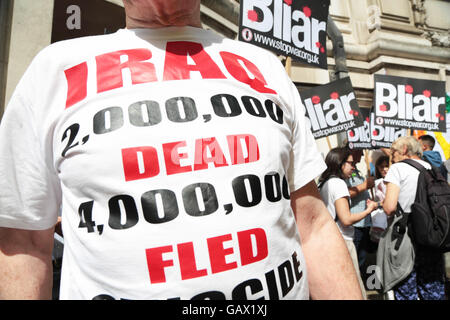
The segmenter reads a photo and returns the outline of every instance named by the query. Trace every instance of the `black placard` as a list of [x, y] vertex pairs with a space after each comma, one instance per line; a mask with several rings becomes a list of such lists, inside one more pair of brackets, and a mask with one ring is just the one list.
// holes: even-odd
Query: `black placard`
[[430, 131], [446, 132], [445, 115], [445, 82], [441, 81], [427, 80], [381, 75], [374, 75], [375, 83], [374, 89], [375, 103], [375, 124], [381, 126], [387, 126]]
[[356, 127], [347, 131], [347, 137], [350, 149], [372, 149], [372, 142], [370, 129], [371, 115], [371, 110], [366, 108], [361, 108], [361, 112], [363, 119], [363, 125], [359, 127]]
[[361, 108], [361, 110], [364, 120], [364, 125], [360, 127], [352, 129], [347, 132], [347, 136], [349, 143], [349, 147], [352, 149], [362, 149], [385, 148], [390, 148], [393, 142], [401, 136], [406, 136], [408, 131], [404, 128], [399, 128], [377, 125], [375, 122], [375, 117], [374, 112], [369, 109]]
[[327, 69], [326, 39], [327, 20], [328, 16], [329, 0], [240, 0], [240, 9], [239, 40], [251, 43], [257, 46], [265, 48], [274, 52], [308, 64], [320, 68]]
[[312, 134], [316, 139], [342, 132], [348, 131], [352, 128], [358, 127], [363, 125], [363, 119], [353, 89], [350, 79], [347, 77], [309, 90], [301, 93], [302, 100], [306, 109], [306, 114], [310, 121]]

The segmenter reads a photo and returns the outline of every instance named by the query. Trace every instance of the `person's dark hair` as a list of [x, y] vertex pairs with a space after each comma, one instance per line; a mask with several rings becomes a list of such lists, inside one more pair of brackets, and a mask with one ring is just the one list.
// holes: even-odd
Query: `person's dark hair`
[[419, 137], [419, 141], [420, 140], [425, 144], [429, 146], [431, 150], [433, 150], [435, 145], [435, 138], [430, 135], [423, 135]]
[[361, 149], [350, 148], [350, 142], [346, 140], [343, 147], [349, 149], [351, 154], [352, 155], [353, 155], [355, 164], [356, 163], [359, 163], [363, 154], [363, 150]]
[[330, 176], [336, 176], [344, 180], [346, 179], [342, 171], [342, 166], [347, 160], [351, 153], [350, 149], [343, 147], [337, 147], [339, 148], [334, 148], [329, 151], [325, 159], [325, 161], [327, 168], [320, 177], [319, 182], [320, 183], [329, 179]]
[[382, 176], [378, 169], [378, 168], [382, 163], [387, 162], [389, 166], [389, 160], [390, 160], [388, 156], [384, 155], [378, 158], [375, 164], [375, 175], [376, 179], [378, 179], [382, 178]]

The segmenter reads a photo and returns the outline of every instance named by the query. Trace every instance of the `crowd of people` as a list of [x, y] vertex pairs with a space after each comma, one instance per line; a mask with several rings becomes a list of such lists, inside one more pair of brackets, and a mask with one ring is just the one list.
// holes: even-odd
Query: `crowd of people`
[[[365, 288], [364, 284], [368, 274], [366, 260], [369, 253], [376, 253], [378, 242], [396, 210], [399, 205], [405, 212], [411, 212], [411, 206], [415, 200], [419, 171], [407, 164], [400, 162], [405, 159], [413, 159], [429, 170], [432, 166], [439, 168], [445, 178], [450, 180], [439, 152], [433, 151], [435, 140], [431, 135], [424, 135], [417, 139], [411, 136], [401, 137], [394, 142], [390, 149], [380, 149], [373, 152], [372, 161], [374, 169], [375, 177], [371, 176], [369, 172], [365, 178], [356, 167], [361, 158], [362, 150], [350, 150], [347, 146], [335, 148], [329, 151], [325, 159], [327, 168], [319, 180], [320, 193], [331, 215], [336, 222], [346, 242], [360, 281], [361, 289], [365, 295]], [[445, 286], [445, 268], [443, 254], [430, 251], [416, 244], [415, 249], [415, 261], [413, 271], [393, 289], [395, 300], [439, 300], [446, 299]]]
[[[400, 138], [374, 162], [376, 177], [366, 176], [355, 168], [363, 152], [343, 147], [330, 150], [324, 161], [309, 129], [299, 93], [279, 59], [268, 51], [203, 30], [200, 17], [200, 0], [123, 0], [127, 27], [113, 34], [75, 39], [53, 44], [40, 52], [24, 74], [7, 107], [0, 128], [0, 299], [51, 299], [52, 294], [64, 299], [365, 299], [364, 277], [368, 254], [375, 250], [384, 223], [374, 223], [373, 214], [390, 216], [399, 202], [405, 210], [410, 205], [417, 173], [398, 162], [404, 158], [412, 158], [427, 166], [419, 142], [410, 137]], [[395, 290], [396, 298], [443, 298], [443, 265], [439, 257], [418, 251], [416, 270]], [[64, 256], [54, 251], [54, 243], [64, 244]], [[394, 160], [391, 167], [386, 153]], [[320, 175], [319, 188], [314, 180]]]

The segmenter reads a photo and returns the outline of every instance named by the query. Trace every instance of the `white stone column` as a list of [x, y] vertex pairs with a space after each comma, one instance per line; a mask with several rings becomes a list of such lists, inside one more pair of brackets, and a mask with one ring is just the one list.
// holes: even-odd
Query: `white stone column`
[[13, 10], [8, 67], [7, 71], [6, 94], [5, 100], [7, 104], [17, 84], [34, 57], [38, 52], [51, 43], [53, 11], [54, 0], [41, 0], [37, 1], [29, 0], [15, 0]]

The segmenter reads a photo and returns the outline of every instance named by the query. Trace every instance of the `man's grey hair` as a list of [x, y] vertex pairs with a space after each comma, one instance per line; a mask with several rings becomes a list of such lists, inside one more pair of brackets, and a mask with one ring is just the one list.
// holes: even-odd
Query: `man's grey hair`
[[423, 152], [422, 147], [420, 143], [415, 137], [411, 136], [405, 136], [399, 138], [392, 143], [391, 148], [393, 150], [402, 151], [404, 147], [406, 145], [407, 155], [411, 156], [415, 155], [421, 157], [423, 156]]

